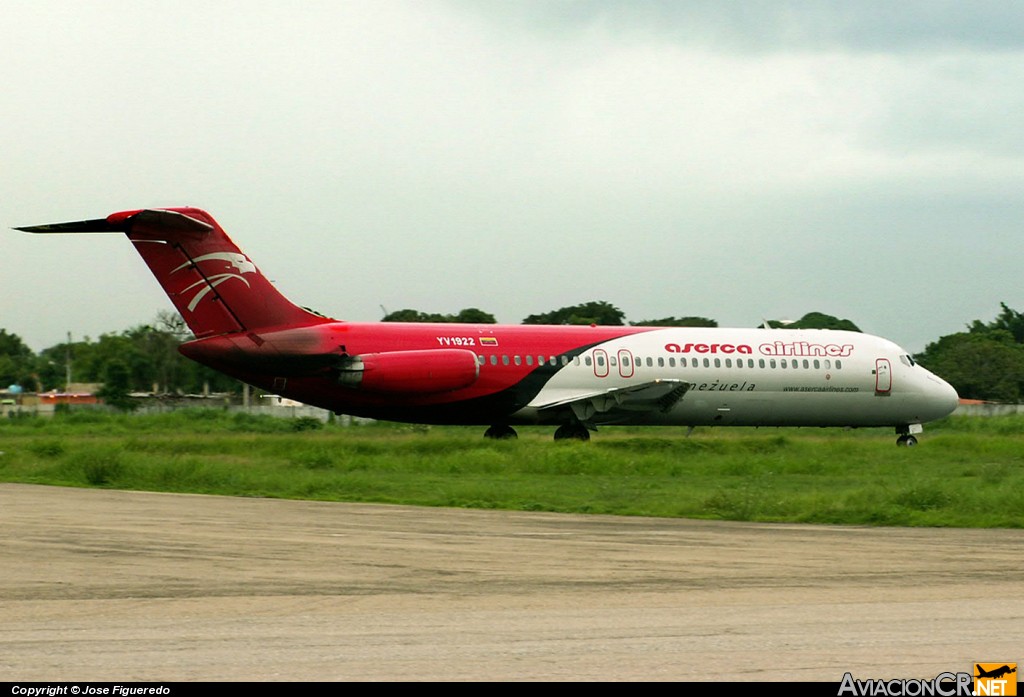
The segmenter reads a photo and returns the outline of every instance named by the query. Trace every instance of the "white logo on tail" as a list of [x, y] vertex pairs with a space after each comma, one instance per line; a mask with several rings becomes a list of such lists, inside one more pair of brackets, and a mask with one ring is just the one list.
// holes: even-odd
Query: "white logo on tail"
[[228, 280], [235, 279], [241, 280], [247, 287], [251, 287], [248, 281], [241, 274], [258, 272], [255, 265], [239, 252], [215, 252], [198, 257], [173, 269], [172, 274], [187, 267], [196, 265], [200, 262], [215, 260], [228, 262], [238, 273], [230, 271], [223, 273], [208, 276], [186, 287], [182, 292], [186, 293], [195, 288], [200, 288], [193, 299], [188, 303], [188, 310], [192, 312], [200, 301], [217, 286]]

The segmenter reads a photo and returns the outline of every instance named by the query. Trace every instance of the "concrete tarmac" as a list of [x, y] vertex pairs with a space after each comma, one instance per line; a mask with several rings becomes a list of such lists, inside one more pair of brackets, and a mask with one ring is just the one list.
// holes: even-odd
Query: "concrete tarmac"
[[944, 671], [970, 671], [974, 662], [1024, 662], [1024, 530], [905, 529], [753, 524], [250, 499], [0, 484], [0, 681], [642, 680], [839, 681], [847, 670], [857, 679], [930, 678]]

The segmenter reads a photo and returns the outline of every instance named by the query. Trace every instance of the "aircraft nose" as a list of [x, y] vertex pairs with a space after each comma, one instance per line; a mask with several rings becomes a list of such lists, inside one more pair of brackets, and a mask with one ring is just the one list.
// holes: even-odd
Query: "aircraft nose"
[[956, 409], [959, 404], [959, 397], [956, 391], [948, 382], [929, 372], [927, 375], [928, 379], [928, 392], [929, 400], [934, 407], [935, 411], [935, 416], [931, 418], [941, 418], [950, 414]]

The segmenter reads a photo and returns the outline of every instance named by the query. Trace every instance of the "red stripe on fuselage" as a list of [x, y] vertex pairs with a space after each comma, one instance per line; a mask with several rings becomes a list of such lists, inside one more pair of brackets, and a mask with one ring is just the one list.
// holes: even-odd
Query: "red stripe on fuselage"
[[[354, 414], [393, 407], [413, 409], [480, 399], [514, 389], [533, 373], [553, 375], [562, 365], [561, 356], [572, 357], [593, 346], [626, 336], [652, 331], [655, 327], [495, 325], [414, 323], [366, 323], [330, 322], [318, 326], [286, 328], [259, 334], [266, 343], [258, 348], [267, 351], [265, 366], [240, 373], [225, 353], [224, 360], [211, 365], [251, 383], [305, 402], [340, 412]], [[331, 374], [289, 377], [285, 383], [275, 379], [273, 351], [279, 350], [293, 361], [296, 355], [321, 356], [328, 354], [355, 356], [366, 354], [434, 349], [459, 348], [471, 351], [484, 358], [477, 381], [465, 388], [448, 392], [400, 396], [379, 394], [346, 388], [338, 384]], [[511, 401], [523, 406], [533, 395], [510, 396]], [[234, 337], [233, 341], [242, 345], [257, 345], [251, 338]], [[210, 363], [196, 351], [187, 353], [198, 361]], [[530, 387], [534, 395], [542, 384]], [[539, 364], [538, 357], [543, 357], [544, 365]], [[550, 363], [552, 356], [556, 362], [553, 368]]]

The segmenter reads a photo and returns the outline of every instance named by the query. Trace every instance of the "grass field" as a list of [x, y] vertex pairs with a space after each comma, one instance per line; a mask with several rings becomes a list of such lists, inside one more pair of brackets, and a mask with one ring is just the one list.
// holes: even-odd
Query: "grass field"
[[51, 418], [0, 419], [0, 481], [90, 487], [341, 501], [381, 502], [420, 505], [759, 521], [906, 526], [1021, 527], [1024, 523], [1024, 417], [954, 417], [927, 427], [918, 448], [897, 448], [890, 428], [849, 431], [834, 429], [699, 429], [688, 439], [683, 428], [602, 428], [589, 443], [551, 440], [552, 428], [521, 428], [518, 441], [485, 441], [482, 428], [426, 427], [385, 424], [342, 427], [306, 419], [290, 420], [202, 410], [145, 416], [74, 412]]

